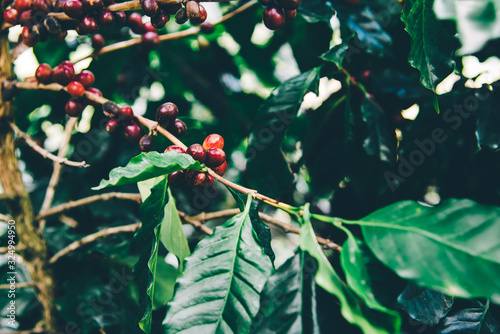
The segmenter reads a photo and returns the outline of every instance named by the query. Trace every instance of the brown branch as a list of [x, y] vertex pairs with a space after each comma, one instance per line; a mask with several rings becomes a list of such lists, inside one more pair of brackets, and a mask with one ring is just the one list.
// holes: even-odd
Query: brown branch
[[11, 128], [13, 129], [17, 136], [23, 139], [26, 143], [29, 146], [35, 151], [44, 157], [44, 158], [49, 159], [57, 163], [81, 168], [86, 168], [90, 166], [84, 162], [86, 161], [78, 162], [70, 161], [69, 159], [56, 156], [43, 148], [36, 143], [30, 136], [22, 131], [14, 124], [10, 123]]
[[90, 204], [99, 201], [103, 201], [115, 199], [120, 199], [131, 200], [136, 202], [141, 203], [141, 199], [140, 194], [113, 192], [97, 195], [96, 195], [85, 198], [79, 200], [67, 202], [63, 204], [53, 207], [39, 214], [36, 218], [38, 220], [43, 219], [56, 214], [64, 212], [77, 207]]
[[[16, 289], [20, 288], [33, 287], [34, 285], [34, 283], [32, 282], [24, 282], [22, 283], [15, 283], [15, 287]], [[0, 290], [10, 289], [11, 284], [3, 284], [1, 285], [0, 286]]]
[[[49, 209], [53, 201], [55, 193], [55, 188], [59, 181], [60, 176], [62, 168], [62, 164], [56, 164], [55, 162], [54, 166], [53, 171], [45, 196], [40, 212], [42, 214]], [[65, 127], [65, 131], [64, 138], [62, 142], [57, 157], [62, 158], [65, 154], [71, 138], [73, 129], [75, 126], [78, 118], [70, 118], [67, 122]], [[40, 220], [40, 230], [44, 230], [43, 229], [45, 225], [45, 220]]]
[[54, 255], [49, 261], [50, 265], [56, 262], [61, 258], [74, 251], [82, 247], [95, 241], [95, 240], [113, 235], [128, 232], [135, 232], [141, 227], [141, 223], [139, 222], [137, 223], [123, 226], [113, 227], [106, 228], [95, 233], [89, 235], [79, 240], [72, 243]]
[[206, 226], [199, 220], [193, 217], [191, 217], [187, 215], [183, 212], [178, 210], [178, 213], [181, 219], [187, 223], [191, 224], [192, 225], [197, 229], [208, 235], [212, 235], [213, 234], [213, 230]]
[[[15, 251], [18, 252], [20, 252], [26, 249], [27, 248], [21, 245], [16, 245], [15, 247]], [[0, 247], [0, 254], [6, 254], [9, 250], [9, 248], [7, 247]]]

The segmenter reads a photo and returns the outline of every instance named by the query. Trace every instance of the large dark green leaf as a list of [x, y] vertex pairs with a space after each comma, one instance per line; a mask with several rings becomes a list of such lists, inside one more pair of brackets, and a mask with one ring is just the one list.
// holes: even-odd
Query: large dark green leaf
[[496, 334], [500, 333], [500, 328], [498, 323], [492, 315], [490, 311], [490, 305], [489, 301], [485, 304], [478, 301], [470, 301], [471, 305], [470, 307], [453, 310], [436, 328], [438, 334]]
[[457, 1], [435, 0], [433, 8], [436, 15], [439, 19], [455, 21], [462, 46], [460, 50], [460, 54], [467, 54], [474, 53], [482, 49], [485, 44], [491, 39], [495, 39], [500, 37], [500, 20], [498, 20], [498, 10], [499, 2], [490, 0], [468, 1]]
[[306, 1], [303, 1], [301, 5], [297, 10], [299, 14], [303, 16], [305, 20], [311, 23], [321, 22], [321, 21], [329, 23], [331, 19], [335, 12], [331, 5], [331, 3], [324, 0], [310, 0]]
[[135, 183], [153, 178], [175, 172], [180, 170], [189, 169], [202, 170], [202, 166], [189, 155], [171, 151], [166, 153], [150, 152], [145, 154], [141, 154], [131, 159], [129, 163], [124, 167], [117, 167], [110, 171], [109, 180], [102, 180], [98, 186], [92, 189], [97, 190], [112, 186], [130, 184]]
[[398, 305], [410, 315], [414, 319], [427, 325], [434, 326], [439, 323], [442, 318], [446, 316], [453, 306], [454, 298], [445, 295], [437, 291], [418, 287], [411, 283], [409, 283], [407, 287], [398, 298]]
[[255, 318], [252, 327], [252, 333], [280, 333], [284, 334], [291, 333], [301, 333], [320, 334], [319, 327], [317, 320], [315, 280], [314, 279], [317, 267], [316, 260], [308, 255], [307, 253], [298, 249], [293, 257], [289, 259], [268, 279], [261, 296], [261, 306], [258, 314]]
[[216, 228], [212, 235], [200, 241], [191, 256], [187, 258], [185, 263], [186, 267], [184, 274], [178, 279], [172, 301], [168, 304], [166, 317], [164, 321], [164, 333], [248, 333], [253, 319], [258, 314], [260, 294], [268, 277], [272, 271], [272, 263], [263, 251], [253, 230], [249, 215], [253, 197], [249, 196], [244, 211], [227, 221], [221, 226]]
[[332, 62], [340, 69], [342, 66], [343, 61], [349, 48], [348, 44], [344, 43], [339, 44], [333, 47], [328, 51], [321, 55], [320, 58], [325, 61]]
[[275, 89], [261, 107], [257, 116], [252, 125], [248, 147], [246, 153], [248, 159], [247, 164], [247, 173], [251, 185], [258, 190], [271, 196], [276, 196], [284, 192], [293, 181], [293, 177], [289, 167], [280, 149], [281, 143], [290, 124], [291, 120], [295, 118], [300, 106], [303, 96], [309, 91], [317, 91], [319, 82], [319, 68], [315, 68], [283, 83]]
[[400, 323], [397, 318], [370, 308], [349, 289], [342, 281], [326, 257], [317, 241], [310, 219], [310, 215], [308, 205], [305, 206], [301, 220], [300, 247], [303, 251], [306, 251], [318, 261], [318, 269], [315, 276], [316, 283], [324, 289], [338, 298], [340, 303], [342, 316], [349, 322], [361, 328], [365, 334], [376, 334], [381, 333], [391, 334], [399, 332]]
[[452, 72], [455, 66], [453, 55], [457, 45], [455, 38], [455, 30], [453, 26], [450, 22], [444, 22], [437, 19], [432, 8], [434, 0], [407, 0], [401, 18], [406, 25], [406, 29], [411, 37], [412, 41], [411, 51], [409, 57], [409, 63], [420, 71], [422, 84], [427, 88], [435, 91], [438, 84]]
[[500, 270], [500, 239], [496, 236], [500, 235], [500, 208], [478, 204], [469, 200], [450, 199], [434, 207], [424, 206], [412, 201], [399, 202], [379, 210], [359, 221], [342, 220], [346, 223], [361, 225], [365, 240], [372, 251], [382, 262], [396, 272], [399, 276], [412, 281], [419, 285], [438, 290], [448, 295], [468, 298], [475, 297], [489, 297], [496, 303], [500, 303], [500, 282], [497, 277]]

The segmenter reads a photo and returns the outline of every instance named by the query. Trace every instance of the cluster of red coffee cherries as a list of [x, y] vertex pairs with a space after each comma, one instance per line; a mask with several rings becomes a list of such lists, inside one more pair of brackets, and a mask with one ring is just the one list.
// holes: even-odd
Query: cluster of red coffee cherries
[[[227, 170], [226, 154], [223, 150], [224, 144], [224, 139], [219, 134], [212, 134], [207, 136], [202, 145], [198, 144], [194, 144], [190, 146], [185, 150], [178, 146], [173, 145], [168, 147], [164, 152], [175, 151], [181, 153], [189, 154], [194, 159], [210, 168], [216, 173], [221, 176], [225, 174]], [[194, 170], [186, 170], [184, 171], [178, 171], [168, 175], [168, 181], [171, 186], [175, 187], [179, 187], [185, 184], [192, 187], [207, 188], [213, 187], [215, 181], [213, 177], [207, 173]]]
[[296, 10], [301, 6], [301, 0], [258, 0], [262, 5], [266, 7], [263, 12], [263, 21], [266, 27], [271, 30], [277, 30], [281, 28], [285, 23], [285, 22], [293, 20], [296, 16]]
[[49, 65], [44, 63], [39, 65], [35, 73], [36, 80], [40, 83], [44, 84], [48, 84], [55, 82], [66, 87], [66, 90], [73, 98], [66, 103], [65, 110], [68, 116], [73, 117], [79, 117], [86, 105], [92, 103], [92, 102], [84, 98], [85, 91], [102, 96], [102, 94], [98, 89], [91, 87], [93, 84], [95, 79], [94, 75], [91, 71], [85, 70], [81, 71], [79, 74], [75, 74], [75, 70], [73, 64], [68, 61], [64, 61], [53, 69]]

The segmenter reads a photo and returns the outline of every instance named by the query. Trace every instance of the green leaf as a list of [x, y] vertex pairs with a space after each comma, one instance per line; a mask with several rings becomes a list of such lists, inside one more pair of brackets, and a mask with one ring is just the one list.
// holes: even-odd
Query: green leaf
[[438, 290], [448, 295], [467, 298], [478, 297], [490, 298], [496, 303], [500, 303], [500, 282], [497, 277], [500, 270], [500, 239], [496, 236], [500, 235], [500, 208], [491, 206], [481, 205], [469, 200], [450, 199], [434, 207], [427, 207], [412, 201], [399, 202], [381, 209], [358, 221], [342, 220], [346, 223], [361, 225], [365, 241], [377, 257], [401, 277], [412, 281], [418, 285]]
[[172, 297], [173, 296], [174, 288], [178, 274], [178, 270], [171, 265], [160, 259], [157, 263], [157, 274], [155, 278], [155, 287], [154, 296], [152, 308], [155, 310], [165, 306]]
[[462, 47], [459, 51], [462, 54], [470, 54], [480, 51], [489, 40], [500, 37], [500, 20], [498, 20], [498, 10], [500, 5], [499, 1], [484, 0], [474, 1], [465, 1], [435, 0], [433, 8], [436, 15], [439, 19], [446, 20], [451, 20], [455, 21]]
[[315, 282], [314, 277], [317, 267], [317, 261], [305, 252], [297, 249], [295, 255], [289, 259], [268, 279], [261, 296], [261, 307], [258, 315], [254, 320], [252, 327], [252, 333], [301, 333], [320, 334], [319, 324], [318, 326]]
[[492, 315], [490, 309], [490, 302], [488, 301], [484, 304], [478, 301], [468, 301], [471, 305], [468, 307], [452, 311], [437, 327], [436, 330], [438, 334], [467, 334], [471, 333], [480, 334], [496, 334], [500, 333], [500, 327], [498, 323]]
[[315, 276], [316, 283], [324, 289], [338, 298], [341, 306], [341, 314], [346, 320], [362, 329], [365, 334], [376, 334], [381, 333], [391, 334], [399, 332], [400, 323], [393, 316], [389, 316], [385, 313], [370, 309], [344, 284], [326, 257], [317, 241], [310, 219], [308, 203], [303, 211], [301, 218], [300, 249], [306, 251], [318, 261], [318, 269]]
[[401, 18], [406, 25], [406, 29], [412, 40], [411, 50], [409, 57], [409, 61], [412, 66], [418, 69], [421, 75], [421, 82], [427, 88], [435, 92], [436, 86], [454, 70], [455, 64], [453, 57], [457, 44], [454, 36], [456, 31], [451, 23], [438, 20], [435, 15], [432, 8], [434, 0], [407, 0]]
[[184, 259], [190, 255], [190, 251], [187, 239], [182, 227], [182, 222], [177, 211], [175, 200], [171, 194], [170, 189], [168, 189], [168, 196], [170, 199], [165, 207], [165, 211], [163, 220], [161, 224], [160, 236], [160, 240], [167, 250], [175, 255], [179, 261], [179, 273], [182, 273], [184, 268]]
[[366, 245], [362, 241], [358, 239], [348, 230], [344, 229], [348, 235], [348, 239], [343, 243], [341, 254], [341, 264], [346, 276], [346, 280], [348, 285], [366, 304], [370, 308], [387, 314], [388, 317], [393, 317], [398, 328], [401, 323], [399, 313], [384, 306], [377, 300], [373, 287], [373, 282], [376, 274], [380, 274], [383, 270], [376, 270], [369, 271], [374, 261], [365, 253], [369, 252]]
[[107, 187], [135, 183], [175, 172], [180, 170], [189, 169], [202, 170], [202, 166], [189, 155], [172, 151], [166, 153], [150, 152], [145, 154], [141, 154], [131, 159], [125, 167], [119, 167], [112, 169], [109, 175], [109, 180], [102, 180], [97, 187], [91, 188], [94, 190], [100, 190]]
[[297, 11], [308, 23], [326, 22], [330, 25], [330, 21], [335, 13], [335, 11], [332, 6], [330, 2], [326, 2], [325, 0], [309, 0], [303, 2]]
[[321, 59], [325, 61], [332, 62], [336, 65], [338, 69], [342, 68], [342, 63], [347, 52], [349, 48], [348, 44], [344, 43], [332, 47], [329, 51], [328, 51], [320, 56]]
[[164, 333], [248, 333], [253, 319], [257, 315], [259, 308], [259, 298], [265, 282], [272, 272], [272, 265], [268, 256], [264, 254], [251, 225], [250, 212], [252, 198], [250, 194], [247, 199], [245, 210], [215, 229], [214, 233], [200, 242], [190, 257], [186, 258], [184, 274], [178, 279], [172, 301], [168, 304], [166, 317], [163, 323], [164, 327]]
[[280, 195], [293, 181], [293, 177], [287, 162], [283, 156], [280, 147], [291, 121], [295, 118], [300, 106], [303, 96], [309, 91], [317, 91], [319, 82], [319, 68], [315, 68], [283, 83], [275, 89], [261, 107], [257, 116], [253, 123], [250, 135], [248, 140], [249, 144], [246, 153], [248, 159], [246, 172], [252, 186], [262, 192], [274, 196]]
[[161, 181], [154, 185], [151, 189], [151, 193], [147, 198], [143, 198], [143, 202], [140, 208], [140, 215], [142, 223], [141, 229], [137, 233], [135, 238], [138, 239], [138, 244], [142, 245], [140, 256], [138, 261], [134, 268], [136, 274], [139, 287], [140, 299], [140, 305], [141, 311], [145, 313], [139, 322], [140, 328], [147, 334], [151, 334], [152, 312], [152, 308], [154, 303], [156, 277], [157, 273], [158, 250], [159, 246], [161, 224], [163, 220], [165, 211], [165, 207], [169, 199], [167, 191], [168, 187], [166, 178], [162, 178]]
[[[258, 208], [258, 203], [253, 199], [251, 206], [249, 215], [252, 223], [252, 226], [262, 246], [264, 251], [270, 258], [274, 265], [275, 256], [274, 252], [271, 246], [271, 242], [272, 238], [271, 234], [270, 229], [262, 220], [259, 215]], [[226, 187], [232, 195], [241, 211], [245, 210], [245, 201], [246, 199], [244, 194], [240, 193], [229, 187]]]

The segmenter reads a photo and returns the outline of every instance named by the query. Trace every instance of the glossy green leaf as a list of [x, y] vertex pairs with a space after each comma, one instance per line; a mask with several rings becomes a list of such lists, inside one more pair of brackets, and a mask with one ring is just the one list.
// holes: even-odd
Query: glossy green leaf
[[165, 207], [165, 211], [163, 220], [161, 224], [160, 235], [160, 240], [167, 250], [175, 255], [179, 261], [179, 272], [182, 273], [184, 268], [184, 259], [191, 254], [187, 239], [182, 227], [182, 222], [177, 211], [175, 200], [171, 194], [170, 189], [168, 189], [168, 196], [170, 199]]
[[253, 319], [258, 314], [260, 294], [268, 277], [272, 271], [272, 263], [263, 251], [252, 227], [250, 219], [250, 210], [252, 202], [252, 197], [248, 195], [245, 210], [215, 229], [214, 233], [200, 242], [190, 257], [186, 258], [184, 274], [178, 279], [172, 301], [168, 304], [166, 317], [163, 323], [164, 333], [248, 333]]
[[188, 169], [202, 170], [202, 166], [189, 155], [171, 151], [166, 153], [150, 152], [145, 154], [141, 154], [131, 159], [125, 167], [119, 167], [112, 169], [109, 175], [109, 180], [102, 180], [97, 187], [91, 188], [94, 190], [99, 190], [107, 187], [120, 185], [131, 184], [146, 180], [171, 173], [181, 170]]
[[151, 188], [151, 193], [147, 198], [143, 198], [143, 202], [140, 208], [140, 215], [142, 223], [141, 229], [137, 233], [135, 237], [142, 248], [139, 259], [134, 268], [138, 283], [140, 296], [140, 309], [144, 313], [139, 323], [140, 328], [147, 334], [151, 334], [152, 309], [154, 302], [156, 277], [157, 273], [158, 250], [159, 246], [161, 224], [164, 218], [165, 211], [165, 207], [169, 200], [168, 193], [168, 186], [166, 178], [163, 178]]
[[436, 327], [437, 334], [496, 334], [500, 333], [500, 326], [497, 321], [493, 316], [490, 309], [490, 302], [488, 301], [484, 304], [478, 301], [467, 301], [471, 306], [454, 310]]
[[455, 64], [453, 57], [457, 44], [455, 37], [455, 29], [451, 23], [438, 20], [433, 10], [433, 0], [407, 0], [401, 18], [406, 25], [406, 29], [412, 40], [411, 51], [409, 57], [409, 61], [412, 66], [418, 69], [421, 75], [421, 81], [424, 86], [432, 91], [436, 91], [436, 86], [454, 70]]
[[317, 241], [310, 219], [310, 214], [307, 204], [303, 211], [301, 218], [300, 249], [306, 251], [318, 261], [318, 269], [315, 276], [316, 283], [324, 289], [338, 298], [340, 303], [342, 316], [349, 322], [359, 327], [366, 334], [383, 334], [381, 333], [391, 334], [399, 332], [399, 323], [397, 319], [384, 313], [368, 308], [366, 304], [360, 299], [342, 281], [326, 257]]
[[332, 47], [329, 51], [328, 51], [320, 56], [321, 59], [325, 61], [332, 62], [336, 65], [339, 69], [342, 68], [342, 63], [347, 52], [349, 48], [348, 44], [344, 43]]
[[314, 276], [317, 268], [317, 263], [315, 259], [310, 256], [305, 252], [298, 249], [293, 257], [289, 258], [268, 280], [261, 295], [261, 306], [258, 314], [255, 318], [252, 327], [252, 333], [279, 333], [283, 334], [292, 333], [301, 333], [320, 334], [317, 316], [316, 293]]
[[178, 274], [178, 270], [171, 265], [166, 263], [163, 259], [159, 258], [157, 264], [157, 274], [155, 278], [155, 286], [153, 302], [152, 308], [155, 310], [165, 306], [172, 297], [173, 296], [174, 288]]
[[450, 199], [434, 207], [424, 206], [412, 201], [399, 202], [381, 209], [358, 221], [344, 221], [345, 223], [361, 225], [365, 241], [377, 257], [401, 277], [412, 281], [419, 285], [438, 290], [448, 295], [467, 298], [476, 297], [489, 297], [496, 303], [500, 303], [500, 282], [497, 277], [500, 270], [500, 239], [496, 236], [500, 235], [500, 207], [481, 205], [469, 200]]
[[271, 196], [281, 195], [293, 181], [293, 176], [287, 162], [283, 156], [280, 147], [291, 121], [295, 118], [300, 106], [303, 96], [309, 91], [317, 92], [319, 81], [319, 68], [315, 68], [283, 83], [275, 89], [261, 107], [257, 116], [253, 122], [246, 153], [248, 159], [246, 172], [251, 185], [258, 190]]
[[345, 229], [348, 234], [348, 239], [343, 243], [341, 254], [341, 264], [346, 276], [346, 280], [348, 285], [366, 304], [370, 308], [387, 314], [387, 317], [394, 317], [394, 322], [397, 326], [399, 328], [401, 324], [399, 313], [384, 306], [378, 301], [373, 290], [372, 281], [375, 277], [375, 274], [380, 274], [381, 269], [375, 273], [375, 270], [369, 271], [369, 266], [374, 264], [370, 262], [370, 257], [365, 253], [369, 251], [366, 245], [360, 240], [355, 237], [352, 233]]
[[433, 8], [436, 15], [439, 19], [446, 20], [451, 20], [455, 21], [462, 47], [459, 51], [462, 54], [467, 54], [474, 53], [481, 50], [486, 43], [490, 40], [495, 39], [500, 37], [500, 20], [498, 20], [498, 9], [500, 5], [499, 1], [486, 0], [466, 1], [435, 0]]

